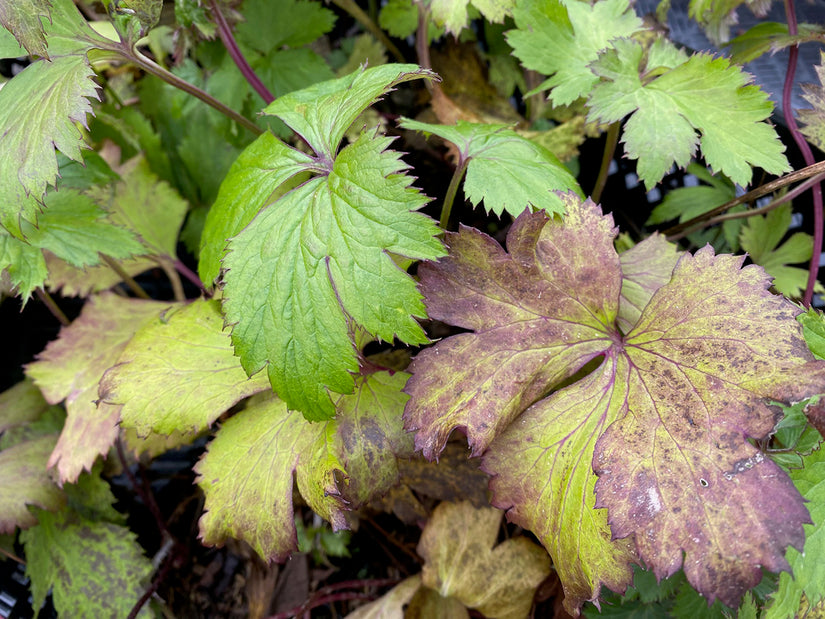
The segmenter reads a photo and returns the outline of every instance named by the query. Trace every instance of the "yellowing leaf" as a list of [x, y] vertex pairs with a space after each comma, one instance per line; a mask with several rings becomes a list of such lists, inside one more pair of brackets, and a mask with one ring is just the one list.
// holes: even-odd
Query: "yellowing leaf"
[[267, 561], [283, 561], [298, 547], [292, 506], [293, 472], [299, 492], [314, 511], [331, 522], [335, 530], [348, 528], [346, 513], [393, 486], [399, 477], [395, 458], [412, 456], [412, 439], [403, 431], [400, 415], [407, 397], [401, 391], [408, 374], [379, 372], [359, 378], [355, 394], [337, 398], [337, 419], [321, 423], [310, 423], [297, 411], [288, 411], [284, 402], [275, 397], [258, 401], [226, 422], [209, 445], [207, 452], [196, 466], [197, 480], [205, 495], [205, 512], [200, 521], [201, 539], [208, 544], [222, 544], [229, 536], [245, 540]]
[[47, 401], [54, 404], [64, 400], [68, 416], [59, 440], [49, 460], [49, 467], [56, 467], [61, 481], [75, 481], [83, 469], [90, 470], [98, 455], [107, 453], [117, 437], [120, 407], [98, 402], [98, 384], [105, 370], [114, 365], [129, 340], [145, 321], [149, 320], [168, 307], [168, 303], [130, 299], [111, 294], [103, 294], [88, 300], [81, 314], [72, 324], [62, 329], [58, 338], [52, 341], [33, 363], [26, 366], [26, 373], [42, 391]]
[[36, 524], [37, 520], [27, 506], [35, 506], [45, 509], [56, 510], [65, 504], [65, 496], [46, 470], [48, 458], [55, 445], [56, 435], [46, 435], [32, 440], [19, 443], [0, 452], [0, 510], [0, 533], [13, 533], [16, 527], [27, 528]]
[[251, 379], [247, 377], [233, 351], [228, 333], [223, 331], [223, 322], [218, 302], [199, 299], [185, 306], [172, 307], [146, 321], [135, 333], [111, 368], [107, 370], [100, 381], [99, 391], [101, 403], [119, 407], [123, 426], [136, 429], [138, 436], [146, 436], [152, 432], [167, 435], [177, 432], [191, 434], [209, 427], [217, 417], [243, 398], [269, 388], [267, 377], [260, 375]]
[[493, 508], [477, 508], [466, 502], [440, 504], [433, 513], [422, 534], [417, 551], [425, 561], [422, 573], [422, 584], [436, 591], [443, 597], [451, 597], [489, 617], [514, 619], [528, 617], [536, 587], [550, 574], [550, 559], [541, 548], [522, 536], [496, 544], [503, 512]]
[[[126, 617], [147, 587], [147, 581], [152, 571], [151, 562], [145, 557], [132, 532], [128, 528], [107, 522], [90, 522], [65, 509], [57, 514], [38, 512], [38, 525], [24, 532], [20, 537], [26, 546], [27, 574], [30, 578], [35, 609], [41, 607], [48, 592], [52, 593], [55, 609], [63, 616], [114, 617]], [[152, 617], [152, 611], [145, 605], [138, 617]]]

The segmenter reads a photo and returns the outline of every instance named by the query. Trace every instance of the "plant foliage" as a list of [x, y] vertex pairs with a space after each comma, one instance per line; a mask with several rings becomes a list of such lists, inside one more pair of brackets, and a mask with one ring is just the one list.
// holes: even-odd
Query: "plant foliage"
[[[662, 34], [669, 3], [642, 17], [628, 0], [391, 0], [382, 4], [307, 0], [216, 2], [0, 0], [0, 57], [29, 59], [0, 89], [0, 292], [27, 309], [42, 303], [63, 325], [39, 353], [21, 360], [26, 378], [0, 394], [0, 553], [25, 562], [36, 612], [49, 596], [61, 617], [154, 616], [146, 602], [189, 559], [174, 520], [186, 512], [201, 543], [246, 555], [249, 617], [270, 615], [261, 591], [274, 590], [272, 564], [304, 551], [328, 567], [361, 550], [349, 533], [371, 509], [392, 511], [422, 532], [417, 547], [392, 540], [422, 567], [352, 617], [527, 616], [547, 590], [569, 614], [647, 616], [793, 617], [823, 603], [825, 320], [810, 304], [822, 231], [795, 231], [796, 181], [815, 184], [823, 170], [816, 164], [738, 197], [754, 179], [791, 172], [769, 97], [738, 62], [823, 37], [821, 24], [759, 24], [733, 41], [734, 57], [682, 49]], [[197, 492], [163, 515], [142, 467], [181, 447]], [[603, 189], [618, 142], [644, 188], [667, 194], [653, 210]], [[740, 4], [761, 11], [760, 2], [691, 0], [687, 12], [716, 43], [726, 41]], [[797, 138], [822, 149], [824, 99], [822, 85], [807, 85]], [[157, 524], [155, 535], [116, 509], [110, 481], [121, 473]], [[605, 151], [594, 187], [581, 143], [604, 133]], [[677, 168], [693, 176], [693, 188], [662, 181]], [[615, 221], [648, 221], [620, 237]], [[345, 598], [321, 588], [317, 597], [329, 604]], [[679, 221], [661, 235], [653, 226]]]

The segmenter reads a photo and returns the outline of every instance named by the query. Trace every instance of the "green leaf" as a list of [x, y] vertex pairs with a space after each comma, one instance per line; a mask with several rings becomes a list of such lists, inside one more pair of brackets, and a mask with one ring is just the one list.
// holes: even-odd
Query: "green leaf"
[[477, 124], [460, 121], [454, 126], [434, 125], [404, 118], [400, 124], [404, 128], [436, 135], [455, 144], [459, 154], [458, 167], [468, 164], [463, 192], [475, 207], [483, 200], [487, 211], [500, 216], [504, 211], [515, 217], [527, 208], [563, 214], [564, 208], [562, 199], [555, 191], [565, 191], [570, 190], [583, 195], [575, 179], [554, 154], [503, 125]]
[[[34, 223], [39, 210], [38, 200], [42, 198], [48, 184], [53, 184], [57, 174], [56, 148], [71, 159], [81, 160], [82, 135], [75, 123], [85, 124], [87, 115], [91, 110], [89, 99], [97, 97], [93, 76], [86, 54], [91, 48], [112, 43], [92, 30], [70, 0], [53, 0], [49, 21], [42, 22], [46, 30], [51, 61], [41, 60], [34, 62], [7, 83], [0, 91], [0, 224], [15, 236], [21, 237], [21, 219]], [[10, 3], [4, 2], [3, 7], [9, 7]]]
[[441, 503], [434, 511], [422, 533], [417, 549], [418, 553], [424, 560], [422, 572], [422, 584], [437, 592], [443, 597], [451, 597], [489, 617], [525, 617], [529, 614], [537, 586], [550, 574], [550, 559], [541, 548], [522, 535], [496, 544], [503, 512], [492, 508], [476, 508], [467, 501], [459, 503]]
[[442, 340], [416, 357], [406, 391], [412, 396], [405, 410], [405, 427], [416, 432], [416, 445], [430, 459], [438, 454], [452, 431], [461, 427], [474, 453], [485, 452], [481, 467], [492, 476], [493, 505], [509, 510], [508, 519], [532, 531], [547, 548], [564, 587], [567, 612], [576, 612], [584, 601], [597, 599], [602, 585], [622, 591], [632, 578], [630, 564], [644, 562], [660, 579], [684, 566], [688, 580], [706, 599], [736, 606], [744, 591], [760, 582], [763, 568], [773, 572], [789, 568], [784, 556], [787, 545], [801, 546], [808, 515], [801, 497], [785, 474], [747, 439], [764, 439], [775, 429], [776, 404], [802, 400], [825, 390], [825, 363], [813, 360], [802, 338], [795, 305], [768, 292], [769, 278], [759, 266], [741, 267], [745, 257], [715, 255], [709, 247], [680, 257], [665, 285], [654, 282], [646, 294], [653, 293], [630, 331], [624, 335], [616, 325], [623, 277], [620, 261], [613, 248], [614, 228], [594, 204], [569, 196], [563, 222], [542, 213], [520, 215], [508, 233], [508, 254], [490, 238], [467, 228], [447, 238], [451, 256], [418, 269], [430, 316], [471, 331]]
[[[387, 342], [397, 337], [407, 343], [426, 343], [425, 334], [414, 318], [426, 316], [414, 281], [392, 261], [387, 252], [415, 259], [439, 257], [443, 252], [435, 222], [415, 211], [428, 201], [411, 184], [398, 153], [388, 150], [391, 139], [363, 134], [334, 158], [326, 175], [312, 178], [265, 207], [229, 244], [229, 252], [223, 262], [226, 271], [223, 306], [227, 321], [233, 325], [232, 340], [245, 370], [251, 375], [266, 367], [273, 388], [291, 409], [301, 410], [310, 420], [328, 419], [335, 412], [328, 392], [351, 393], [358, 361], [351, 335], [356, 324]], [[306, 103], [306, 113], [314, 117], [316, 107]], [[391, 64], [369, 70], [381, 74]]]
[[507, 40], [525, 67], [552, 77], [532, 92], [550, 89], [548, 98], [555, 105], [566, 105], [588, 94], [600, 79], [589, 67], [603, 50], [610, 48], [615, 40], [629, 36], [642, 29], [643, 24], [630, 7], [628, 0], [606, 0], [593, 4], [574, 1], [550, 0], [530, 0], [516, 4], [513, 13], [517, 29], [507, 32]]
[[436, 74], [412, 64], [389, 64], [355, 72], [347, 76], [317, 84], [299, 91], [289, 93], [277, 99], [264, 110], [265, 114], [277, 116], [307, 141], [318, 159], [318, 164], [328, 169], [335, 158], [341, 140], [349, 127], [362, 111], [386, 94], [399, 84], [416, 79], [434, 79]]
[[152, 172], [146, 160], [140, 157], [130, 160], [118, 169], [122, 179], [112, 187], [98, 187], [91, 191], [90, 195], [109, 212], [111, 221], [137, 234], [150, 254], [175, 259], [177, 255], [176, 250], [179, 231], [188, 210], [188, 205], [172, 187]]
[[[792, 213], [790, 204], [785, 204], [770, 211], [764, 216], [752, 216], [747, 219], [740, 233], [741, 248], [750, 255], [754, 263], [759, 264], [774, 278], [773, 285], [779, 293], [789, 297], [801, 297], [807, 285], [808, 272], [806, 268], [787, 266], [791, 264], [806, 262], [811, 258], [813, 244], [811, 236], [805, 233], [797, 232], [780, 245], [779, 244], [790, 226]], [[817, 281], [814, 291], [821, 292], [825, 290]]]
[[[259, 137], [243, 151], [233, 164], [221, 185], [216, 202], [209, 210], [201, 237], [199, 271], [201, 279], [208, 285], [216, 280], [220, 271], [220, 263], [225, 255], [226, 241], [245, 228], [268, 201], [277, 199], [284, 191], [275, 192], [288, 181], [312, 165], [311, 157], [288, 146], [268, 132]], [[284, 189], [292, 189], [294, 185], [289, 183]]]
[[790, 476], [807, 502], [813, 524], [805, 525], [806, 539], [803, 553], [790, 547], [786, 555], [793, 575], [784, 572], [779, 579], [779, 587], [773, 598], [773, 603], [763, 615], [767, 619], [782, 619], [795, 617], [800, 610], [801, 600], [803, 593], [812, 607], [825, 598], [825, 564], [821, 561], [825, 548], [825, 450], [819, 449], [803, 458], [804, 468], [790, 470]]
[[[443, 27], [450, 33], [457, 37], [464, 28], [468, 26], [469, 22], [468, 8], [471, 0], [429, 0], [429, 6], [431, 18], [438, 26]], [[472, 0], [472, 4], [478, 9], [487, 21], [494, 22], [502, 22], [504, 18], [510, 15], [516, 0]]]
[[803, 334], [807, 344], [812, 353], [819, 359], [825, 359], [825, 315], [813, 308], [809, 308], [806, 312], [799, 315], [797, 319], [803, 327]]
[[811, 143], [821, 149], [825, 149], [825, 52], [820, 52], [820, 64], [814, 68], [821, 85], [803, 84], [803, 97], [811, 104], [812, 108], [797, 110], [798, 117], [802, 124], [801, 130]]
[[81, 474], [75, 483], [68, 483], [63, 486], [68, 502], [68, 507], [83, 518], [88, 520], [109, 522], [122, 525], [126, 524], [126, 516], [117, 511], [113, 506], [117, 501], [108, 482], [101, 477], [102, 464], [96, 464], [91, 472]]
[[[123, 278], [107, 264], [79, 269], [46, 252], [45, 258], [48, 274], [46, 285], [51, 292], [58, 292], [63, 296], [77, 296], [86, 297], [93, 293], [105, 291], [122, 282]], [[132, 259], [118, 261], [119, 266], [132, 277], [159, 266], [157, 260], [139, 257]]]
[[26, 366], [26, 373], [42, 391], [47, 401], [54, 404], [64, 400], [68, 416], [59, 440], [49, 460], [48, 467], [56, 467], [60, 480], [74, 482], [83, 469], [90, 470], [98, 455], [107, 453], [117, 437], [120, 408], [102, 402], [98, 405], [98, 384], [105, 370], [115, 364], [122, 350], [143, 323], [157, 315], [170, 304], [119, 297], [114, 294], [103, 294], [92, 298], [86, 303], [80, 316], [70, 326], [62, 328], [58, 339], [52, 341], [33, 363]]
[[802, 23], [798, 25], [798, 35], [789, 35], [788, 25], [774, 22], [762, 22], [755, 25], [739, 36], [730, 41], [731, 57], [736, 64], [746, 64], [768, 52], [774, 53], [792, 45], [813, 41], [820, 40], [825, 32], [825, 28], [819, 25]]
[[[52, 514], [41, 511], [36, 515], [40, 524], [20, 534], [25, 545], [27, 562], [26, 572], [30, 580], [35, 609], [41, 608], [47, 594], [51, 590], [55, 608], [60, 615], [83, 618], [127, 616], [144, 591], [152, 571], [152, 564], [144, 555], [133, 533], [126, 528], [107, 522], [92, 522], [81, 519], [69, 511]], [[152, 613], [148, 607], [144, 607], [138, 617], [151, 617]]]
[[0, 230], [0, 273], [7, 272], [13, 288], [24, 302], [28, 300], [35, 289], [42, 286], [48, 276], [48, 272], [42, 250], [12, 236], [4, 230]]
[[348, 528], [346, 513], [389, 489], [398, 480], [397, 457], [410, 457], [413, 451], [411, 437], [402, 429], [401, 412], [407, 398], [401, 391], [408, 374], [379, 372], [359, 379], [355, 394], [337, 398], [337, 419], [323, 423], [309, 423], [299, 412], [289, 412], [284, 402], [275, 397], [258, 401], [226, 422], [209, 445], [207, 452], [196, 465], [197, 482], [205, 493], [205, 512], [200, 521], [201, 539], [208, 544], [222, 544], [229, 536], [245, 540], [266, 560], [284, 561], [297, 547], [292, 502], [294, 472], [299, 492], [314, 511], [332, 523], [334, 530]]
[[46, 464], [50, 454], [55, 445], [56, 436], [52, 434], [21, 443], [0, 451], [0, 477], [3, 481], [0, 485], [0, 533], [13, 533], [16, 527], [27, 528], [35, 525], [38, 521], [27, 506], [36, 506], [50, 510], [57, 510], [65, 504], [65, 496], [48, 473]]
[[6, 29], [14, 34], [21, 47], [25, 47], [29, 55], [48, 58], [46, 38], [41, 18], [49, 19], [51, 3], [47, 0], [6, 0], [0, 3], [0, 22]]
[[335, 23], [335, 14], [319, 2], [298, 0], [246, 0], [242, 8], [245, 21], [237, 27], [237, 36], [241, 42], [265, 54], [277, 48], [286, 47], [295, 48], [312, 42], [332, 29]]
[[685, 167], [699, 144], [706, 162], [713, 170], [723, 172], [736, 184], [747, 186], [752, 178], [752, 166], [760, 166], [770, 173], [781, 174], [791, 169], [783, 153], [784, 147], [773, 128], [764, 121], [772, 114], [773, 106], [766, 94], [756, 86], [748, 85], [750, 76], [724, 58], [715, 58], [708, 54], [696, 54], [680, 64], [668, 63], [664, 73], [645, 83], [642, 79], [645, 73], [663, 65], [650, 53], [644, 63], [645, 49], [633, 40], [622, 40], [590, 66], [604, 80], [593, 88], [588, 119], [614, 123], [629, 115], [624, 127], [623, 141], [628, 157], [638, 159], [637, 172], [649, 190], [660, 181], [673, 163]]
[[47, 209], [39, 218], [37, 228], [28, 222], [24, 222], [21, 228], [28, 242], [34, 246], [51, 252], [58, 257], [77, 267], [93, 266], [101, 262], [100, 253], [115, 258], [127, 258], [137, 254], [145, 253], [144, 247], [131, 232], [112, 223], [111, 219], [107, 220], [107, 213], [98, 206], [86, 195], [70, 189], [60, 191], [48, 192], [44, 202]]
[[4, 28], [0, 28], [0, 58], [16, 58], [26, 56], [27, 54], [26, 50], [20, 45], [12, 33]]
[[146, 436], [151, 432], [168, 435], [177, 431], [190, 434], [208, 427], [223, 413], [243, 398], [270, 388], [264, 375], [249, 379], [233, 353], [229, 334], [223, 331], [223, 322], [218, 302], [199, 299], [185, 306], [176, 305], [149, 320], [136, 332], [118, 358], [117, 363], [105, 372], [99, 386], [100, 401], [109, 405], [121, 407], [122, 426], [136, 429], [139, 436]]
[[[75, 56], [54, 57], [51, 62], [41, 61], [35, 62], [7, 83], [0, 92], [0, 150], [0, 224], [19, 237], [22, 233], [20, 228], [22, 219], [34, 223], [39, 209], [37, 201], [45, 192], [48, 183], [53, 183], [57, 173], [55, 147], [72, 159], [80, 160], [81, 134], [75, 123], [85, 123], [86, 114], [92, 111], [88, 99], [97, 96], [92, 78], [93, 72], [86, 59]], [[33, 106], [32, 100], [39, 102]]]

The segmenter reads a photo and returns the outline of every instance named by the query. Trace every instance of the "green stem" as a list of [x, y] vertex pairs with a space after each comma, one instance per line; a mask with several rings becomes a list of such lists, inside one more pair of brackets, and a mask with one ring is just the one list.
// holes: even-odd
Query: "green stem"
[[169, 280], [173, 290], [173, 294], [176, 301], [181, 302], [186, 301], [186, 298], [181, 279], [179, 274], [172, 264], [171, 265], [168, 259], [158, 259], [157, 261]]
[[442, 207], [440, 222], [440, 227], [446, 231], [448, 226], [450, 216], [453, 203], [457, 194], [458, 187], [466, 171], [470, 159], [465, 159], [455, 170], [447, 190]]
[[123, 268], [122, 265], [115, 260], [108, 256], [101, 254], [103, 261], [112, 268], [136, 296], [143, 299], [152, 299]]
[[132, 49], [125, 43], [113, 44], [109, 51], [113, 51], [135, 64], [146, 72], [153, 75], [175, 87], [199, 99], [233, 120], [256, 135], [262, 134], [263, 130], [252, 121], [219, 101], [198, 87], [180, 78], [151, 60], [136, 49]]
[[61, 324], [61, 325], [65, 327], [70, 325], [70, 321], [51, 296], [44, 288], [36, 288], [35, 292], [39, 300], [44, 303], [49, 310]]
[[608, 178], [610, 164], [613, 159], [618, 142], [620, 126], [620, 122], [614, 122], [609, 126], [606, 137], [606, 141], [601, 165], [591, 196], [592, 202], [599, 203]]
[[356, 20], [374, 36], [378, 39], [396, 60], [403, 63], [405, 59], [403, 55], [400, 51], [370, 17], [370, 16], [359, 7], [354, 0], [333, 0], [331, 2], [347, 13]]
[[750, 202], [790, 184], [821, 174], [825, 171], [825, 161], [819, 162], [796, 171], [765, 184], [687, 221], [671, 227], [662, 232], [665, 236], [672, 237], [686, 230], [692, 230], [696, 228], [697, 224], [701, 224], [722, 213], [738, 205]]

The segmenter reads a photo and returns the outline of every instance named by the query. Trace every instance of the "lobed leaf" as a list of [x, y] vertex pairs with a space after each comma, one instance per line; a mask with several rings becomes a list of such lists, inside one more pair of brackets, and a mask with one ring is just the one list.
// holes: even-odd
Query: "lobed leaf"
[[464, 28], [468, 26], [469, 22], [468, 8], [471, 3], [482, 15], [488, 22], [499, 23], [506, 17], [510, 15], [516, 3], [515, 0], [429, 0], [429, 8], [431, 17], [437, 26], [444, 27], [446, 31], [457, 37]]
[[411, 366], [412, 377], [405, 389], [412, 397], [405, 411], [405, 427], [416, 432], [416, 445], [429, 460], [438, 456], [453, 429], [464, 429], [474, 455], [479, 455], [512, 420], [554, 386], [573, 374], [607, 347], [608, 325], [615, 319], [620, 286], [619, 262], [611, 243], [615, 233], [612, 218], [603, 216], [591, 201], [580, 207], [578, 198], [571, 194], [563, 196], [566, 213], [564, 224], [541, 213], [523, 213], [512, 226], [507, 237], [508, 254], [490, 237], [468, 228], [446, 236], [451, 255], [436, 263], [419, 266], [420, 284], [430, 316], [475, 332], [444, 339], [418, 355]]
[[[628, 156], [639, 161], [636, 170], [648, 189], [654, 186], [674, 163], [681, 167], [686, 166], [700, 144], [705, 161], [713, 170], [723, 172], [739, 185], [749, 185], [752, 175], [751, 166], [759, 166], [771, 173], [780, 174], [790, 170], [782, 145], [774, 129], [764, 121], [771, 115], [773, 107], [766, 94], [756, 86], [747, 85], [751, 78], [725, 58], [714, 58], [708, 54], [697, 54], [677, 64], [678, 57], [664, 49], [654, 57], [638, 43], [629, 39], [615, 42], [614, 48], [604, 53], [591, 67], [604, 80], [595, 86], [589, 100], [589, 119], [615, 123], [630, 114], [624, 128], [623, 142]], [[647, 73], [665, 68], [665, 72], [650, 80]]]
[[139, 436], [146, 436], [153, 432], [169, 436], [178, 431], [189, 435], [207, 428], [223, 413], [243, 398], [269, 388], [266, 377], [262, 375], [249, 379], [232, 351], [229, 334], [223, 332], [223, 322], [218, 301], [200, 299], [184, 306], [174, 306], [144, 322], [121, 352], [115, 365], [105, 371], [99, 383], [100, 403], [120, 408], [121, 425], [128, 428], [134, 428]]
[[[789, 297], [801, 297], [807, 285], [808, 272], [805, 268], [789, 266], [791, 264], [807, 262], [811, 258], [813, 244], [811, 235], [801, 232], [795, 233], [780, 245], [791, 224], [791, 206], [786, 204], [768, 212], [765, 216], [753, 216], [748, 218], [740, 232], [741, 248], [748, 253], [753, 262], [760, 265], [774, 278], [773, 285], [777, 292]], [[816, 281], [814, 291], [825, 292], [821, 284]]]
[[318, 2], [299, 0], [248, 0], [244, 3], [243, 10], [245, 19], [237, 28], [237, 36], [245, 44], [265, 54], [275, 49], [279, 49], [285, 46], [295, 48], [310, 43], [331, 30], [334, 26], [336, 19], [335, 14]]
[[233, 164], [221, 185], [217, 199], [208, 212], [201, 238], [199, 268], [201, 279], [208, 285], [216, 280], [220, 271], [220, 263], [226, 252], [226, 242], [246, 227], [262, 207], [271, 199], [278, 199], [276, 191], [290, 179], [312, 166], [312, 160], [308, 155], [287, 146], [268, 132], [259, 137], [243, 151]]
[[[450, 256], [418, 270], [431, 316], [475, 332], [452, 336], [420, 354], [413, 362], [405, 420], [428, 457], [436, 455], [453, 429], [462, 428], [476, 454], [488, 446], [482, 466], [492, 476], [493, 504], [508, 509], [508, 517], [535, 532], [552, 556], [564, 588], [568, 612], [577, 612], [584, 601], [596, 599], [603, 584], [621, 590], [631, 582], [630, 561], [642, 561], [661, 579], [683, 567], [690, 583], [705, 597], [735, 607], [744, 591], [760, 582], [763, 567], [774, 572], [786, 569], [785, 547], [801, 545], [808, 516], [800, 496], [787, 476], [749, 441], [768, 437], [777, 422], [776, 402], [799, 401], [821, 392], [825, 386], [825, 363], [814, 361], [801, 335], [796, 306], [767, 292], [769, 279], [759, 266], [742, 267], [743, 258], [714, 254], [710, 248], [681, 256], [664, 284], [674, 253], [662, 246], [648, 284], [629, 259], [629, 276], [640, 285], [637, 303], [650, 299], [625, 335], [614, 323], [620, 303], [621, 267], [612, 245], [614, 229], [593, 204], [568, 197], [564, 224], [537, 214], [520, 216], [508, 235], [509, 256], [486, 236], [465, 229], [449, 238]], [[544, 351], [580, 349], [588, 354], [557, 355], [550, 371], [540, 366], [554, 357]], [[521, 335], [534, 320], [540, 325], [564, 324], [555, 330], [531, 329], [529, 338]]]
[[25, 529], [37, 525], [37, 520], [30, 510], [29, 505], [51, 510], [57, 510], [65, 504], [65, 496], [47, 471], [47, 460], [55, 445], [56, 435], [45, 435], [32, 440], [22, 442], [0, 451], [0, 495], [0, 533], [13, 533], [17, 527]]
[[804, 594], [811, 608], [825, 598], [825, 566], [820, 559], [825, 551], [825, 450], [819, 449], [803, 458], [803, 467], [790, 471], [790, 476], [803, 496], [808, 502], [812, 523], [806, 526], [806, 539], [803, 553], [789, 547], [786, 557], [792, 572], [780, 574], [778, 589], [773, 596], [773, 602], [764, 615], [768, 619], [783, 619], [795, 617], [801, 610], [800, 603]]
[[5, 2], [1, 5], [18, 17], [27, 11], [30, 25], [39, 24], [33, 33], [29, 27], [19, 34], [28, 45], [39, 45], [37, 32], [44, 28], [47, 35], [50, 60], [35, 61], [7, 83], [0, 92], [0, 220], [0, 224], [15, 236], [22, 237], [21, 225], [23, 220], [35, 223], [39, 207], [38, 200], [42, 198], [48, 184], [53, 184], [57, 174], [56, 148], [71, 159], [80, 160], [83, 141], [76, 123], [85, 124], [87, 114], [92, 111], [88, 100], [97, 97], [92, 71], [85, 53], [97, 46], [106, 45], [106, 40], [89, 26], [70, 0], [53, 0], [49, 22], [40, 22], [45, 4], [39, 0], [27, 0], [31, 6]]
[[[41, 608], [47, 594], [51, 590], [55, 608], [61, 616], [78, 616], [80, 608], [86, 616], [105, 617], [123, 617], [128, 615], [144, 591], [152, 570], [151, 562], [146, 558], [134, 535], [128, 528], [107, 522], [91, 522], [81, 518], [66, 510], [56, 514], [41, 511], [37, 513], [38, 525], [21, 533], [21, 539], [25, 545], [27, 562], [27, 575], [31, 581], [34, 608]], [[152, 611], [145, 606], [137, 616], [152, 617]]]
[[581, 190], [575, 179], [554, 154], [540, 145], [519, 135], [504, 125], [478, 124], [459, 121], [455, 126], [435, 125], [407, 119], [403, 119], [399, 126], [409, 130], [416, 130], [436, 135], [455, 144], [459, 153], [458, 167], [467, 165], [464, 192], [475, 208], [483, 199], [486, 210], [500, 216], [505, 211], [515, 218], [527, 208], [563, 214], [563, 201], [555, 191], [573, 191], [582, 196]]
[[476, 609], [485, 616], [514, 619], [528, 616], [536, 589], [550, 573], [550, 562], [548, 556], [539, 546], [522, 536], [496, 544], [503, 512], [492, 508], [476, 508], [468, 502], [455, 503], [441, 503], [433, 512], [421, 536], [417, 549], [424, 562], [422, 573], [422, 584], [436, 591], [441, 597], [458, 599], [467, 608]]
[[288, 411], [284, 402], [275, 397], [256, 402], [224, 424], [195, 468], [197, 480], [205, 495], [205, 512], [200, 521], [201, 539], [208, 544], [222, 544], [229, 536], [245, 540], [267, 561], [284, 561], [297, 547], [292, 502], [294, 472], [300, 493], [314, 511], [331, 522], [335, 531], [347, 527], [346, 511], [357, 508], [374, 496], [384, 492], [397, 482], [398, 474], [396, 458], [412, 456], [412, 440], [403, 430], [400, 417], [406, 398], [401, 391], [408, 374], [379, 372], [359, 378], [355, 394], [337, 398], [337, 419], [323, 423], [310, 423], [300, 413]]
[[517, 3], [513, 10], [516, 28], [507, 33], [507, 40], [513, 49], [513, 53], [526, 68], [552, 76], [529, 94], [549, 89], [548, 99], [555, 105], [567, 105], [588, 94], [599, 81], [599, 77], [588, 66], [598, 58], [602, 51], [610, 48], [617, 39], [628, 37], [644, 27], [627, 0], [606, 0], [591, 5], [571, 0], [531, 0]]
[[61, 329], [58, 339], [51, 341], [35, 361], [26, 366], [26, 373], [42, 391], [47, 401], [53, 405], [64, 400], [68, 418], [48, 463], [48, 467], [56, 467], [60, 481], [75, 481], [83, 469], [90, 470], [98, 455], [107, 453], [117, 437], [120, 407], [98, 401], [98, 384], [104, 372], [114, 364], [130, 339], [141, 326], [168, 307], [168, 303], [122, 298], [109, 292], [89, 299], [77, 319], [70, 325]]
[[358, 71], [338, 79], [326, 81], [298, 91], [291, 92], [277, 99], [265, 108], [264, 114], [277, 116], [305, 140], [314, 151], [319, 164], [329, 169], [335, 157], [338, 145], [349, 127], [364, 110], [393, 89], [396, 85], [416, 79], [436, 79], [436, 74], [412, 64], [389, 64]]
[[25, 302], [30, 298], [33, 291], [37, 288], [42, 286], [48, 276], [48, 270], [42, 250], [16, 238], [9, 234], [4, 230], [0, 229], [0, 273], [7, 273], [13, 289]]
[[424, 317], [425, 311], [414, 281], [393, 262], [387, 252], [413, 258], [435, 258], [442, 254], [436, 224], [415, 211], [428, 201], [413, 187], [397, 152], [386, 150], [391, 140], [365, 135], [339, 152], [328, 175], [312, 178], [268, 206], [231, 241], [224, 263], [226, 270], [223, 305], [227, 321], [233, 324], [232, 339], [245, 370], [251, 375], [266, 366], [272, 387], [291, 409], [301, 410], [310, 420], [329, 419], [335, 411], [328, 392], [350, 393], [354, 384], [352, 373], [359, 369], [352, 337], [355, 324], [387, 342], [396, 337], [407, 343], [424, 343], [427, 337], [413, 317]]

